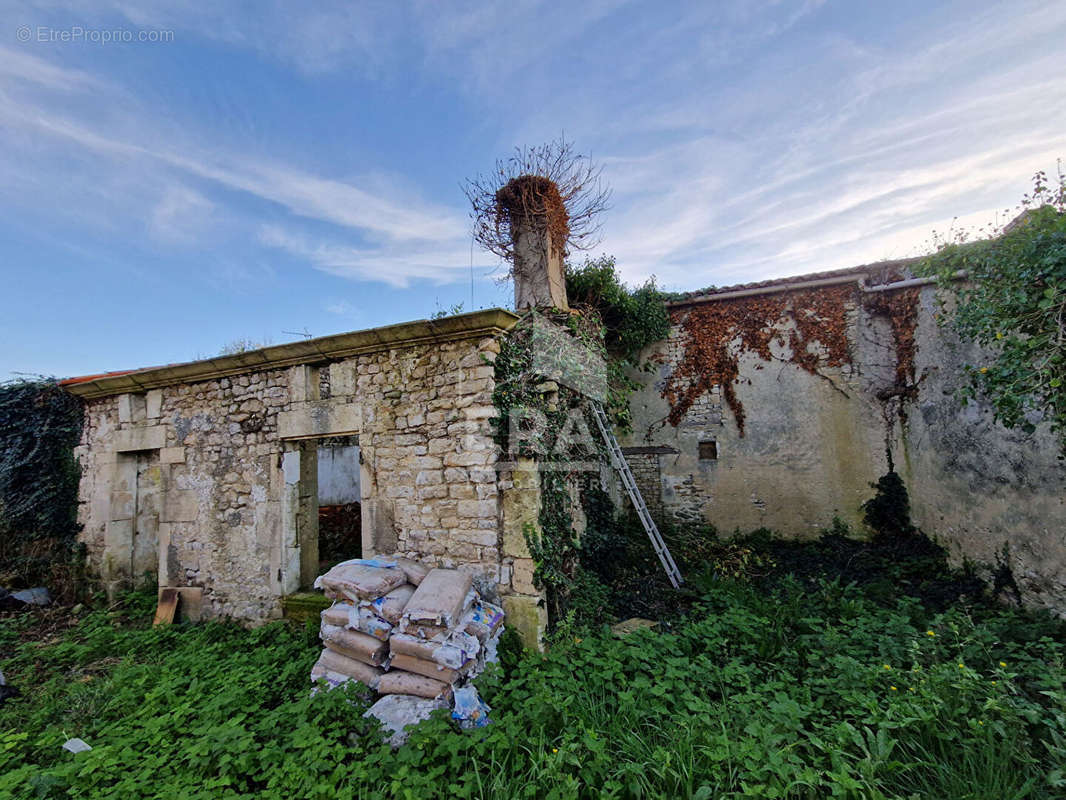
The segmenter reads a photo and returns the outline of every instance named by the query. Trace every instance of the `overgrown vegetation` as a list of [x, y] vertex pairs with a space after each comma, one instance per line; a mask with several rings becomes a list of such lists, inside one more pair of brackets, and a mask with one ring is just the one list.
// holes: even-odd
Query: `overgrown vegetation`
[[606, 358], [608, 395], [606, 406], [615, 425], [622, 430], [629, 430], [632, 424], [629, 398], [642, 385], [631, 376], [632, 371], [648, 371], [655, 365], [640, 361], [641, 351], [648, 346], [667, 337], [671, 324], [662, 293], [658, 290], [653, 277], [637, 288], [630, 288], [620, 278], [614, 257], [604, 256], [593, 260], [587, 259], [581, 266], [567, 265], [566, 272], [567, 295], [570, 305], [588, 319], [599, 323], [603, 349]]
[[597, 577], [583, 565], [574, 528], [571, 487], [581, 480], [583, 465], [600, 462], [603, 447], [586, 412], [586, 398], [569, 386], [549, 380], [538, 360], [552, 357], [537, 340], [538, 327], [549, 326], [581, 343], [590, 360], [606, 366], [606, 411], [616, 427], [625, 428], [630, 424], [629, 395], [639, 386], [627, 373], [638, 366], [640, 351], [649, 344], [665, 337], [670, 324], [662, 298], [652, 281], [633, 291], [620, 280], [613, 258], [603, 258], [567, 269], [567, 290], [575, 309], [571, 312], [532, 312], [510, 332], [494, 362], [496, 384], [492, 401], [500, 413], [494, 421], [497, 443], [509, 459], [528, 458], [537, 461], [542, 505], [537, 526], [528, 525], [524, 536], [536, 566], [534, 583], [544, 590], [552, 628], [572, 610], [581, 622], [589, 618], [584, 609], [603, 611], [585, 603], [585, 598], [598, 596]]
[[[971, 399], [979, 393], [991, 403], [996, 418], [1006, 426], [1032, 432], [1040, 419], [1048, 420], [1066, 453], [1066, 176], [1060, 171], [1053, 185], [1042, 171], [1034, 176], [1034, 188], [1020, 203], [1021, 216], [1007, 226], [992, 226], [977, 233], [989, 237], [973, 242], [965, 231], [946, 238], [937, 236], [937, 251], [922, 264], [923, 272], [938, 275], [953, 299], [954, 309], [945, 317], [963, 337], [983, 346], [987, 359], [967, 366], [968, 384], [962, 399]], [[965, 273], [965, 281], [955, 281], [960, 270]]]
[[78, 529], [77, 516], [78, 468], [73, 453], [82, 432], [83, 415], [81, 402], [51, 379], [21, 380], [0, 385], [0, 577], [0, 586], [10, 582], [26, 585], [43, 582], [52, 577], [62, 577], [62, 585], [69, 586], [75, 572], [79, 571], [75, 540]]
[[[667, 631], [640, 631], [620, 640], [602, 632], [559, 634], [548, 655], [521, 654], [509, 640], [502, 665], [478, 679], [479, 690], [492, 707], [491, 726], [461, 733], [442, 711], [416, 729], [408, 745], [393, 753], [361, 713], [367, 702], [354, 690], [338, 690], [309, 697], [308, 671], [317, 653], [313, 630], [295, 631], [279, 623], [251, 631], [226, 623], [153, 629], [128, 620], [149, 620], [154, 597], [128, 598], [126, 607], [96, 609], [61, 634], [39, 643], [28, 616], [0, 620], [0, 649], [13, 655], [4, 665], [8, 679], [30, 691], [0, 707], [0, 795], [16, 798], [378, 798], [485, 797], [532, 798], [653, 797], [703, 798], [1049, 798], [1063, 795], [1066, 757], [1066, 666], [1061, 624], [1017, 610], [953, 606], [940, 614], [905, 596], [886, 603], [837, 580], [810, 585], [786, 578], [771, 589], [732, 579], [707, 582], [690, 614]], [[94, 749], [74, 756], [59, 747], [70, 735], [85, 739]]]

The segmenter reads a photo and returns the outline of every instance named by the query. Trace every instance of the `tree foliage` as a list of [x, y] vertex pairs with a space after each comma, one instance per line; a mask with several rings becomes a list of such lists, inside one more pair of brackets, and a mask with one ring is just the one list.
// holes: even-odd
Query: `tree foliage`
[[[997, 419], [1008, 427], [1033, 432], [1036, 422], [1048, 420], [1066, 453], [1066, 176], [1060, 172], [1055, 183], [1050, 183], [1044, 171], [1035, 174], [1033, 191], [1022, 199], [1020, 213], [1008, 226], [988, 228], [988, 238], [968, 242], [965, 234], [956, 235], [947, 241], [939, 236], [936, 252], [921, 264], [923, 272], [939, 276], [945, 286], [949, 285], [955, 301], [954, 313], [947, 315], [962, 336], [982, 346], [985, 357], [978, 363], [966, 365], [969, 382], [963, 394], [968, 400], [979, 393], [990, 401]], [[964, 270], [966, 281], [951, 282]]]
[[567, 265], [566, 274], [567, 293], [570, 304], [587, 318], [599, 322], [601, 330], [599, 336], [606, 354], [608, 389], [606, 407], [614, 425], [628, 431], [632, 423], [629, 401], [631, 394], [641, 385], [630, 376], [630, 371], [645, 369], [650, 365], [640, 363], [640, 352], [649, 345], [667, 338], [671, 324], [663, 294], [658, 290], [653, 277], [633, 290], [620, 279], [613, 256], [604, 256], [596, 259], [588, 259], [580, 266]]
[[604, 325], [605, 345], [609, 353], [635, 364], [641, 350], [652, 343], [665, 339], [669, 332], [670, 322], [663, 295], [657, 288], [654, 277], [635, 289], [628, 288], [619, 277], [614, 256], [603, 256], [596, 259], [588, 259], [580, 266], [568, 265], [566, 273], [567, 296], [571, 305], [577, 308], [592, 308], [597, 311]]

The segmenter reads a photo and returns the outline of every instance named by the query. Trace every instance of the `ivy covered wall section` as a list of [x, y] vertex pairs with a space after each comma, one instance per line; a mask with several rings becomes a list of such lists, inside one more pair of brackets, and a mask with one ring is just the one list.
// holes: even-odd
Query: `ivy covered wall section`
[[0, 386], [0, 583], [25, 584], [44, 582], [57, 564], [70, 562], [78, 530], [77, 515], [79, 471], [73, 453], [81, 435], [83, 420], [83, 406], [80, 400], [65, 391], [52, 379], [18, 380]]
[[[540, 497], [535, 509], [528, 508], [521, 526], [524, 548], [533, 565], [532, 581], [543, 596], [549, 627], [553, 629], [566, 620], [602, 612], [605, 590], [594, 574], [581, 566], [589, 560], [580, 534], [584, 531], [588, 497], [604, 495], [601, 488], [605, 449], [589, 411], [589, 392], [555, 379], [557, 371], [549, 366], [556, 353], [545, 352], [545, 337], [540, 333], [547, 327], [568, 338], [606, 373], [601, 399], [616, 430], [625, 431], [631, 427], [630, 396], [642, 385], [637, 376], [650, 367], [639, 359], [642, 349], [667, 335], [670, 324], [663, 297], [652, 280], [632, 290], [621, 281], [613, 258], [603, 258], [567, 267], [567, 288], [570, 310], [543, 309], [529, 313], [507, 336], [495, 361], [496, 439], [503, 457], [515, 466], [514, 483], [534, 481]], [[505, 518], [505, 549], [510, 523]]]

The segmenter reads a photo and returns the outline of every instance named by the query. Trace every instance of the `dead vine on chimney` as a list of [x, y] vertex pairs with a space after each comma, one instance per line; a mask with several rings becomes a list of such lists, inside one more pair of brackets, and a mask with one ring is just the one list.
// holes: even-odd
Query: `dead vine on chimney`
[[557, 185], [550, 179], [535, 175], [522, 175], [511, 180], [497, 191], [494, 226], [498, 229], [506, 226], [513, 231], [516, 220], [525, 220], [537, 230], [547, 230], [552, 248], [560, 253], [564, 253], [570, 233], [569, 216], [564, 201]]
[[475, 241], [489, 251], [514, 266], [515, 224], [547, 224], [552, 234], [552, 243], [564, 256], [568, 250], [588, 250], [600, 242], [601, 214], [607, 209], [611, 191], [601, 180], [602, 168], [586, 156], [576, 152], [570, 142], [562, 138], [539, 146], [517, 148], [509, 158], [497, 160], [492, 172], [467, 180], [462, 188], [471, 204], [472, 234]]

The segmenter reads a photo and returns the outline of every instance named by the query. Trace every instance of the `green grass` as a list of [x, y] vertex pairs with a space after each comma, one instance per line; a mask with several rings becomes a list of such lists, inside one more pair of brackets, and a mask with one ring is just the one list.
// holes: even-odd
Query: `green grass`
[[[309, 698], [308, 671], [317, 654], [314, 632], [275, 624], [251, 631], [226, 623], [156, 629], [131, 626], [113, 612], [95, 611], [50, 643], [23, 642], [18, 620], [0, 621], [4, 673], [25, 695], [0, 707], [0, 797], [224, 798], [467, 797], [534, 798], [548, 797], [1037, 798], [1066, 796], [1066, 706], [1064, 646], [1051, 623], [1020, 611], [958, 606], [933, 615], [915, 600], [876, 603], [856, 588], [825, 582], [813, 588], [786, 580], [773, 592], [733, 583], [711, 583], [696, 610], [664, 632], [640, 631], [621, 641], [601, 632], [560, 631], [550, 654], [513, 657], [478, 680], [494, 723], [480, 731], [458, 732], [443, 712], [418, 728], [407, 746], [393, 753], [361, 713], [367, 701], [343, 689]], [[59, 747], [71, 735], [85, 739], [94, 750], [74, 756]], [[150, 617], [144, 603], [125, 614]]]

